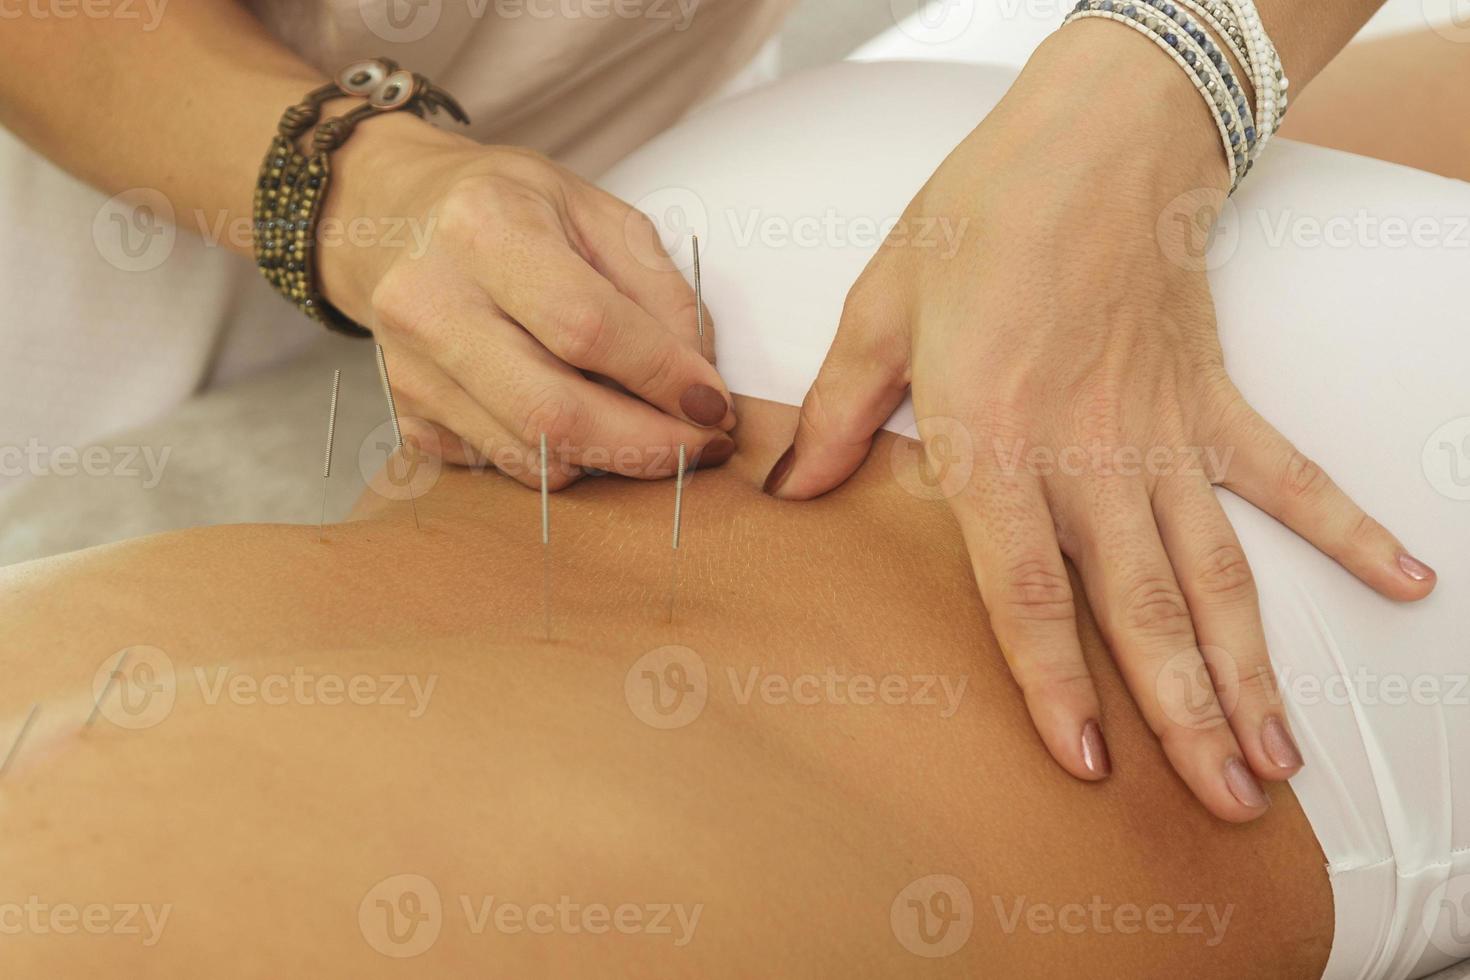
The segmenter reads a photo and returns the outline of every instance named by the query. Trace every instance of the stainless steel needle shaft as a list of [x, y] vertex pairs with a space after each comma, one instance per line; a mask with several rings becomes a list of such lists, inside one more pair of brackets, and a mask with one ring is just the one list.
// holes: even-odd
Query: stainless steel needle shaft
[[678, 450], [678, 466], [676, 476], [676, 490], [672, 542], [671, 569], [668, 621], [671, 625], [674, 621], [675, 607], [678, 579], [678, 560], [681, 536], [684, 485], [687, 467], [687, 447], [681, 443]]
[[319, 521], [319, 540], [324, 539], [324, 524], [334, 442], [335, 425], [340, 391], [340, 370], [335, 370], [330, 404], [326, 447], [324, 461], [321, 506]]
[[[398, 415], [382, 345], [378, 344], [376, 348], [376, 356], [380, 377], [390, 412], [395, 441], [395, 448], [401, 455], [404, 445]], [[412, 485], [412, 469], [407, 487], [416, 528], [420, 527]]]
[[705, 353], [704, 348], [705, 323], [704, 306], [702, 296], [702, 282], [699, 239], [697, 235], [692, 237], [693, 249], [694, 279], [696, 298], [697, 331], [702, 355]]
[[540, 455], [539, 459], [541, 520], [541, 539], [543, 547], [543, 612], [545, 639], [551, 641], [551, 582], [549, 496], [547, 438], [543, 432], [540, 436]]

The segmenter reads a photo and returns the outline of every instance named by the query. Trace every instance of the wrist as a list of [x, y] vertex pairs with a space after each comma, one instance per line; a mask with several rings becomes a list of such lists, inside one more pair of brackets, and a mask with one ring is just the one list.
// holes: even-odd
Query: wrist
[[[399, 112], [368, 119], [331, 158], [331, 179], [318, 228], [317, 273], [322, 294], [349, 318], [370, 327], [373, 290], [400, 253], [424, 237], [432, 203], [431, 188], [442, 186], [439, 179], [459, 165], [473, 141], [438, 128], [409, 113]], [[329, 105], [323, 118], [335, 116], [357, 104], [357, 99]]]
[[1036, 51], [1003, 103], [1007, 120], [1049, 146], [1048, 152], [1074, 159], [1077, 172], [1096, 171], [1117, 194], [1146, 201], [1167, 200], [1189, 190], [1229, 191], [1230, 173], [1213, 117], [1187, 74], [1147, 38], [1110, 22], [1084, 19], [1053, 33]]

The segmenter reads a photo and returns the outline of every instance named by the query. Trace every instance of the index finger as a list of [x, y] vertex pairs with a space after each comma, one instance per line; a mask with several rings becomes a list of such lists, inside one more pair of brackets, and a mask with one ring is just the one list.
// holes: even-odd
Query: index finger
[[518, 322], [558, 358], [579, 369], [605, 375], [667, 414], [706, 427], [734, 428], [735, 419], [729, 391], [717, 370], [694, 349], [621, 291], [564, 243], [548, 243], [537, 248], [529, 261], [512, 270], [486, 270], [490, 295], [506, 314]]

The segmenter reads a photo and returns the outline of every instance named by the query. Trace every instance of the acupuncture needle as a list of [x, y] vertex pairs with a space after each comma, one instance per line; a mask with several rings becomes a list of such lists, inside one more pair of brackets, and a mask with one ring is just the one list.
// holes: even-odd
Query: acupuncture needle
[[679, 565], [678, 561], [680, 545], [684, 487], [687, 465], [687, 450], [685, 444], [680, 444], [678, 451], [678, 466], [676, 476], [676, 487], [672, 542], [670, 588], [668, 610], [668, 621], [672, 626], [674, 619]]
[[696, 234], [692, 238], [694, 276], [694, 282], [696, 298], [697, 331], [701, 349], [701, 356], [705, 354], [704, 346], [705, 324], [704, 306], [702, 296], [702, 282], [699, 239]]
[[114, 682], [119, 679], [124, 665], [131, 652], [131, 647], [121, 652], [115, 665], [109, 672], [105, 682], [84, 725], [84, 729], [90, 729], [95, 722], [108, 695]]
[[545, 433], [541, 433], [539, 465], [540, 471], [541, 539], [543, 547], [543, 613], [545, 637], [548, 643], [551, 639], [551, 585], [550, 538], [548, 465], [547, 438]]
[[[390, 411], [390, 416], [395, 438], [395, 450], [402, 453], [404, 445], [394, 397], [382, 346], [379, 343], [376, 347], [376, 358], [381, 380]], [[420, 528], [412, 485], [412, 470], [409, 477], [408, 492], [416, 528]]]
[[334, 375], [330, 405], [326, 446], [323, 471], [323, 483], [319, 524], [319, 541], [324, 540], [324, 524], [334, 442], [335, 423], [338, 407], [341, 370], [335, 370]]
[[8, 770], [13, 760], [19, 752], [22, 744], [29, 733], [41, 705], [38, 701], [33, 705], [11, 747], [0, 766], [0, 776], [4, 775]]

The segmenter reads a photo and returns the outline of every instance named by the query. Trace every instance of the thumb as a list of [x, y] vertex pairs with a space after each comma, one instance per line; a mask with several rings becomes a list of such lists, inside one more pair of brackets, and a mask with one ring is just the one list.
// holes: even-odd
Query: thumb
[[909, 349], [905, 331], [899, 327], [901, 320], [872, 317], [873, 309], [861, 309], [851, 294], [836, 336], [817, 378], [804, 399], [794, 443], [777, 462], [766, 479], [764, 492], [781, 499], [804, 500], [826, 493], [846, 480], [865, 461], [875, 433], [900, 404], [908, 388]]

